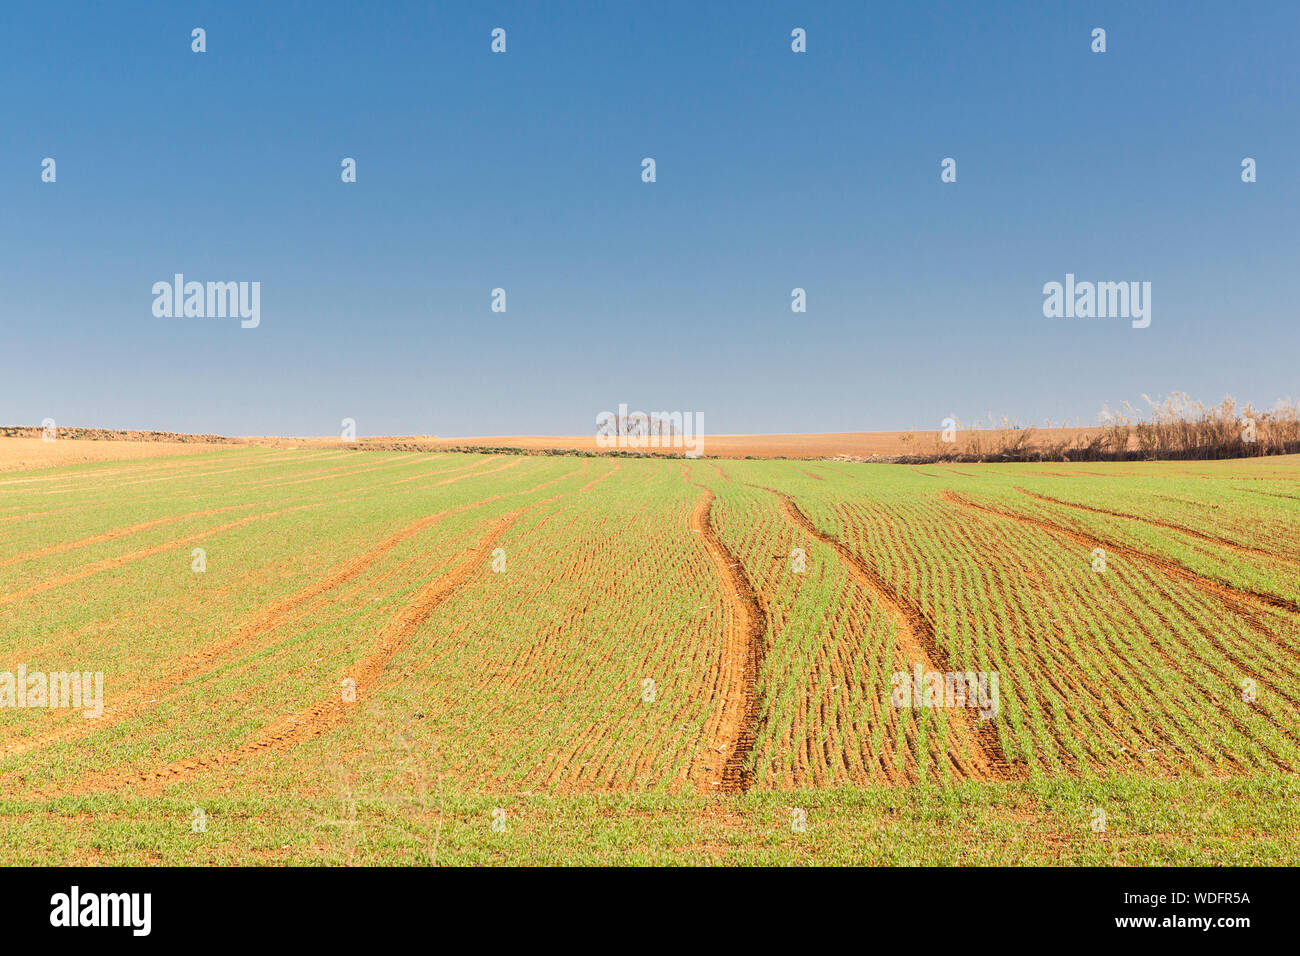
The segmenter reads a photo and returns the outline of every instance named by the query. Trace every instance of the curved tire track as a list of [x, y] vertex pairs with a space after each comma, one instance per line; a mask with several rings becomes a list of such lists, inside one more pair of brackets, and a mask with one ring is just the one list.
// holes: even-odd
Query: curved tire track
[[1300, 604], [1277, 595], [1240, 588], [1203, 576], [1181, 564], [1131, 547], [1097, 537], [1041, 518], [994, 508], [974, 502], [952, 491], [944, 491], [943, 499], [968, 509], [980, 511], [1000, 518], [1034, 526], [1046, 532], [1065, 537], [1091, 549], [1099, 547], [1148, 565], [1191, 584], [1215, 596], [1256, 624], [1260, 624], [1253, 605], [1300, 614]]
[[[314, 599], [333, 590], [363, 574], [397, 546], [447, 517], [483, 506], [511, 495], [530, 494], [580, 472], [581, 468], [519, 492], [507, 492], [418, 519], [325, 576], [273, 605], [225, 639], [199, 649], [181, 658], [178, 665], [161, 678], [128, 692], [106, 707], [101, 717], [93, 722], [80, 721], [63, 725], [47, 732], [4, 745], [0, 759], [16, 756], [58, 741], [82, 737], [144, 712], [185, 682], [210, 672], [218, 660], [297, 617], [299, 609]], [[614, 469], [600, 477], [607, 477]]]
[[1235, 541], [1155, 518], [1115, 511], [1063, 500], [1032, 492], [1017, 485], [1016, 490], [1029, 497], [1043, 502], [1092, 513], [1132, 520], [1145, 524], [1177, 532], [1202, 541], [1254, 556], [1291, 563], [1296, 563], [1298, 559], [1289, 555], [1245, 545]]
[[[338, 693], [293, 714], [278, 718], [240, 747], [207, 756], [184, 758], [152, 771], [120, 768], [93, 774], [74, 782], [66, 792], [77, 794], [93, 790], [118, 790], [132, 785], [152, 794], [179, 776], [216, 769], [241, 762], [264, 750], [281, 750], [321, 736], [343, 721], [356, 704], [344, 703]], [[502, 534], [524, 515], [567, 496], [567, 491], [493, 519], [491, 528], [460, 564], [427, 583], [391, 622], [382, 629], [373, 649], [344, 676], [355, 680], [358, 695], [374, 690], [387, 664], [404, 646], [416, 627], [429, 618], [438, 606], [462, 587], [481, 567]], [[296, 605], [347, 580], [371, 565], [387, 550], [441, 518], [510, 496], [527, 495], [583, 472], [588, 463], [524, 491], [504, 493], [417, 521], [327, 579], [300, 592], [287, 602]], [[617, 468], [608, 470], [601, 478], [611, 476]], [[591, 481], [581, 491], [596, 483]]]
[[748, 765], [761, 715], [756, 685], [765, 650], [765, 614], [738, 561], [717, 535], [710, 519], [714, 495], [710, 489], [697, 485], [703, 492], [690, 517], [690, 527], [699, 534], [721, 582], [726, 613], [722, 649], [714, 688], [721, 703], [705, 723], [702, 749], [693, 760], [688, 775], [700, 793], [740, 793], [753, 784], [753, 768]]
[[[802, 511], [790, 495], [767, 488], [781, 499], [783, 512], [789, 520], [810, 535], [835, 550], [861, 586], [895, 617], [898, 644], [903, 653], [914, 664], [920, 664], [924, 672], [946, 673], [952, 670], [945, 653], [938, 645], [934, 624], [920, 607], [892, 589], [874, 568], [839, 540], [821, 532]], [[955, 752], [950, 751], [950, 759], [957, 770], [965, 776], [977, 779], [1005, 780], [1014, 777], [1010, 764], [1003, 752], [996, 731], [991, 722], [972, 717], [965, 707], [945, 708], [949, 726], [965, 740], [970, 762], [960, 762]]]
[[[92, 791], [112, 791], [130, 787], [152, 794], [177, 777], [214, 770], [242, 762], [263, 751], [287, 749], [323, 735], [344, 720], [356, 704], [343, 702], [341, 693], [336, 693], [301, 710], [274, 720], [251, 739], [233, 749], [203, 756], [183, 758], [160, 768], [142, 771], [130, 769], [112, 770], [90, 775], [74, 783], [68, 792], [76, 794]], [[482, 565], [501, 536], [522, 514], [549, 501], [519, 509], [493, 521], [493, 527], [456, 567], [425, 584], [395, 618], [383, 628], [373, 648], [343, 676], [354, 680], [358, 700], [375, 686], [384, 668], [406, 644], [413, 630], [429, 618], [440, 604], [461, 588]]]

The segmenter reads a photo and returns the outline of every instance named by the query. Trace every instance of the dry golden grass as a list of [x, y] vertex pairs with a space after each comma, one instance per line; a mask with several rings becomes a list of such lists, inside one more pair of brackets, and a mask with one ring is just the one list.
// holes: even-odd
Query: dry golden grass
[[[704, 434], [700, 447], [705, 457], [728, 459], [760, 458], [825, 459], [919, 463], [938, 461], [1069, 461], [1243, 458], [1300, 452], [1300, 402], [1285, 399], [1264, 413], [1227, 397], [1216, 406], [1207, 406], [1177, 392], [1162, 401], [1145, 397], [1149, 409], [1144, 413], [1125, 402], [1121, 411], [1102, 410], [1097, 426], [1023, 426], [1006, 418], [969, 423], [954, 419], [955, 429], [947, 433], [939, 430], [784, 434]], [[348, 443], [337, 437], [223, 437], [68, 428], [57, 442], [43, 443], [37, 428], [0, 429], [0, 471], [74, 463], [192, 453], [236, 443], [281, 449], [350, 448], [359, 450], [513, 452], [533, 454], [632, 454], [682, 457], [686, 449], [678, 447], [601, 447], [595, 434], [559, 436], [520, 435], [449, 438], [427, 435], [403, 436], [364, 436]]]

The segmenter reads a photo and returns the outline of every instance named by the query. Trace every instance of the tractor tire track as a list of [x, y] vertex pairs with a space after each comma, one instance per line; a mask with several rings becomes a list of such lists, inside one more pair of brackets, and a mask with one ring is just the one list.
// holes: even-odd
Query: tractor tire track
[[[811, 536], [834, 549], [866, 592], [872, 595], [895, 619], [899, 648], [914, 665], [920, 664], [924, 672], [948, 673], [951, 669], [946, 655], [938, 645], [934, 625], [920, 607], [893, 590], [886, 581], [855, 552], [838, 540], [820, 531], [789, 495], [770, 489], [766, 489], [779, 496], [785, 516]], [[967, 778], [1005, 780], [1014, 776], [1009, 762], [1003, 753], [996, 731], [990, 722], [971, 718], [964, 706], [947, 709], [950, 716], [949, 725], [965, 742], [970, 761], [959, 761], [950, 748], [950, 761]]]
[[[341, 497], [286, 508], [251, 516], [156, 546], [95, 562], [69, 574], [43, 581], [22, 590], [0, 595], [0, 606], [64, 585], [125, 564], [144, 559], [178, 548], [218, 533], [259, 520], [301, 510], [324, 507], [349, 501], [371, 489], [348, 489], [341, 492]], [[519, 462], [515, 461], [496, 469], [491, 469], [440, 481], [433, 485], [441, 485], [502, 470]], [[585, 464], [580, 468], [544, 483], [533, 490], [534, 491], [560, 480], [585, 468]]]
[[122, 565], [154, 556], [247, 524], [295, 511], [324, 507], [326, 503], [312, 503], [248, 516], [204, 531], [167, 542], [163, 544], [95, 562], [69, 574], [44, 580], [19, 591], [0, 594], [0, 606], [67, 584]]
[[398, 545], [446, 517], [450, 511], [421, 518], [387, 538], [374, 548], [354, 558], [328, 575], [279, 602], [223, 640], [208, 645], [183, 657], [175, 668], [163, 677], [128, 692], [105, 708], [100, 718], [92, 722], [80, 721], [4, 746], [3, 757], [15, 756], [60, 740], [81, 737], [135, 716], [148, 709], [162, 697], [185, 682], [208, 673], [219, 659], [296, 618], [295, 612], [303, 605], [362, 574]]
[[721, 584], [726, 614], [723, 643], [713, 694], [721, 701], [704, 725], [703, 744], [687, 773], [700, 793], [740, 793], [752, 786], [754, 769], [747, 764], [755, 742], [760, 715], [760, 703], [756, 685], [765, 650], [765, 615], [758, 598], [738, 562], [718, 536], [711, 520], [714, 497], [712, 490], [698, 485], [703, 491], [690, 517], [691, 530], [698, 531]]
[[1215, 545], [1225, 547], [1254, 556], [1291, 563], [1298, 562], [1296, 557], [1245, 545], [1235, 541], [1196, 530], [1174, 523], [1154, 518], [1100, 508], [1067, 501], [1036, 493], [1017, 486], [1016, 490], [1039, 501], [1102, 515], [1127, 519], [1177, 532]]
[[[224, 639], [186, 655], [172, 671], [158, 679], [126, 693], [106, 707], [100, 718], [92, 722], [80, 721], [63, 725], [48, 732], [6, 744], [0, 750], [0, 759], [16, 756], [61, 740], [79, 738], [145, 712], [185, 682], [210, 672], [217, 661], [262, 636], [297, 618], [306, 604], [365, 573], [396, 547], [447, 517], [487, 505], [509, 495], [532, 494], [558, 481], [578, 473], [581, 468], [522, 491], [499, 494], [459, 507], [420, 518], [386, 538], [373, 548], [355, 557], [323, 578], [280, 601]], [[601, 476], [606, 478], [617, 468]]]
[[86, 547], [134, 534], [147, 529], [192, 518], [210, 516], [244, 508], [253, 507], [253, 503], [245, 503], [218, 508], [208, 509], [154, 519], [129, 526], [114, 529], [82, 539], [48, 546], [42, 549], [13, 556], [0, 561], [0, 568], [54, 554]]
[[[144, 793], [154, 793], [176, 778], [238, 764], [262, 752], [283, 750], [320, 737], [342, 722], [355, 707], [338, 693], [294, 713], [277, 718], [254, 737], [238, 747], [205, 756], [183, 758], [152, 770], [119, 769], [92, 774], [75, 782], [68, 792], [78, 794], [93, 791], [112, 791], [130, 787]], [[493, 520], [492, 526], [457, 566], [426, 583], [396, 617], [384, 627], [369, 654], [352, 666], [342, 679], [354, 679], [357, 700], [374, 688], [388, 663], [405, 647], [413, 630], [427, 620], [442, 603], [463, 587], [482, 566], [501, 536], [525, 513], [564, 497], [560, 494], [537, 504], [526, 506]]]
[[1036, 527], [1043, 531], [1065, 537], [1091, 549], [1099, 547], [1149, 565], [1212, 594], [1254, 623], [1260, 624], [1256, 608], [1261, 604], [1271, 610], [1282, 610], [1300, 614], [1300, 604], [1277, 595], [1241, 588], [1203, 576], [1179, 563], [1124, 545], [1110, 541], [1043, 519], [1020, 513], [1007, 511], [979, 504], [951, 491], [945, 491], [942, 495], [945, 500], [963, 507]]

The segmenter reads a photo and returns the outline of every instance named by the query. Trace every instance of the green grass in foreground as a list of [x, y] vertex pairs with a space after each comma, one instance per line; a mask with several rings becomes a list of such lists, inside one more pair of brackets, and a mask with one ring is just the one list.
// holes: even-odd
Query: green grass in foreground
[[[291, 800], [255, 796], [202, 798], [207, 832], [193, 832], [196, 804], [177, 791], [151, 800], [98, 796], [37, 802], [0, 800], [0, 863], [7, 865], [161, 864], [366, 865], [521, 865], [696, 864], [751, 865], [1295, 865], [1300, 862], [1300, 781], [1292, 775], [1250, 779], [1161, 781], [1128, 779], [1094, 782], [1060, 780], [1018, 784], [755, 792], [724, 800], [639, 794], [568, 797], [427, 794], [424, 808], [411, 794], [397, 800], [360, 792], [334, 800]], [[792, 828], [795, 808], [806, 814], [805, 832]], [[1098, 809], [1105, 813], [1105, 832], [1093, 832]], [[493, 830], [494, 810], [505, 810], [503, 829]]]

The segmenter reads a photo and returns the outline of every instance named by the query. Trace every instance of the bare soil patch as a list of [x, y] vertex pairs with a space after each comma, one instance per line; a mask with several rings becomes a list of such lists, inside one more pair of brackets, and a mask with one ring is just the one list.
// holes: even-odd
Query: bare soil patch
[[701, 486], [702, 494], [690, 518], [691, 530], [698, 531], [718, 574], [727, 611], [724, 639], [715, 688], [720, 700], [704, 731], [704, 751], [696, 757], [689, 775], [701, 792], [710, 793], [709, 787], [719, 787], [718, 793], [741, 793], [752, 785], [752, 770], [746, 762], [755, 740], [761, 709], [756, 686], [764, 652], [764, 613], [739, 561], [719, 538], [712, 522], [713, 492]]
[[223, 446], [217, 443], [193, 441], [137, 441], [59, 438], [48, 443], [39, 437], [0, 437], [0, 472], [18, 471], [92, 462], [141, 459], [207, 453]]
[[[941, 431], [906, 431], [751, 435], [705, 434], [700, 445], [704, 457], [868, 460], [947, 455], [980, 455], [997, 446], [1005, 436], [1018, 436], [1019, 430], [959, 430], [952, 444], [943, 442]], [[484, 436], [453, 438], [430, 436], [387, 436], [365, 437], [345, 443], [336, 437], [281, 438], [275, 437], [252, 437], [239, 440], [255, 445], [278, 448], [352, 447], [361, 450], [515, 452], [538, 454], [572, 453], [684, 457], [685, 448], [668, 447], [666, 437], [664, 447], [600, 447], [594, 434], [561, 436]], [[1080, 443], [1101, 433], [1101, 428], [1035, 428], [1029, 435], [1030, 444], [1047, 446], [1065, 443]]]

